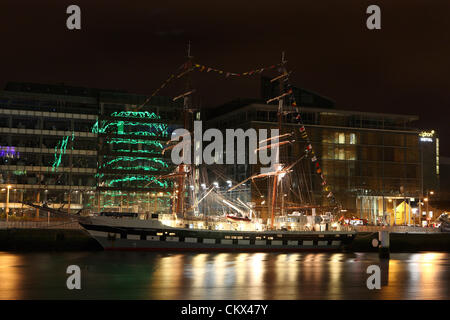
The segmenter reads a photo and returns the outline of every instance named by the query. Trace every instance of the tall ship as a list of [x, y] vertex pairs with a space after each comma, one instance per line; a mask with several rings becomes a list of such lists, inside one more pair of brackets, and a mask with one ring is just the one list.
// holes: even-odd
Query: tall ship
[[[171, 172], [159, 175], [157, 179], [147, 182], [168, 181], [172, 189], [170, 212], [145, 212], [101, 211], [86, 217], [79, 217], [79, 224], [107, 250], [215, 251], [343, 251], [354, 239], [355, 231], [338, 220], [340, 208], [320, 171], [320, 166], [301, 120], [300, 114], [289, 84], [289, 75], [283, 53], [281, 63], [271, 67], [279, 72], [271, 81], [278, 84], [279, 95], [267, 100], [268, 104], [278, 103], [278, 135], [258, 138], [256, 149], [247, 152], [268, 151], [276, 162], [241, 181], [235, 181], [224, 174], [219, 165], [200, 164], [195, 161], [179, 163]], [[195, 108], [191, 105], [194, 92], [188, 75], [200, 66], [194, 63], [189, 53], [188, 58], [179, 77], [187, 77], [185, 91], [173, 99], [183, 99], [183, 115], [185, 135], [194, 134]], [[321, 178], [327, 205], [314, 203], [308, 187], [312, 169]], [[253, 185], [261, 194], [258, 204], [233, 192], [246, 185]], [[223, 192], [218, 189], [215, 182], [210, 183], [212, 173], [228, 183], [228, 188]], [[295, 130], [285, 128], [282, 121], [287, 117], [298, 120], [298, 125]], [[162, 152], [170, 153], [183, 143], [169, 140]], [[296, 154], [292, 154], [294, 144], [301, 151]], [[195, 146], [189, 145], [190, 154], [195, 154]], [[182, 157], [187, 150], [183, 147], [181, 151]]]

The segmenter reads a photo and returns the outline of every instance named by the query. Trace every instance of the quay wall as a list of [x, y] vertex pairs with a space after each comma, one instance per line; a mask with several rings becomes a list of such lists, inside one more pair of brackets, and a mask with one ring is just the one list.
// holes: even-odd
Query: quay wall
[[[395, 253], [404, 252], [437, 251], [450, 252], [450, 233], [432, 232], [427, 233], [390, 233], [390, 251]], [[378, 239], [378, 232], [358, 232], [356, 237], [348, 249], [349, 251], [358, 252], [378, 252], [378, 248], [372, 246], [372, 239]]]
[[0, 229], [0, 251], [87, 251], [102, 250], [101, 246], [85, 230], [77, 229], [45, 229], [31, 228], [27, 229], [21, 228], [15, 229]]
[[[14, 228], [10, 229], [0, 229], [0, 251], [87, 251], [102, 250], [99, 244], [85, 230], [79, 229], [56, 229], [44, 228], [40, 229], [36, 228]], [[431, 251], [443, 251], [450, 252], [450, 233], [390, 233], [391, 242], [390, 247], [391, 252], [408, 252]], [[352, 244], [347, 249], [351, 252], [378, 252], [378, 248], [372, 247], [372, 239], [378, 238], [378, 233], [372, 232], [359, 232]]]

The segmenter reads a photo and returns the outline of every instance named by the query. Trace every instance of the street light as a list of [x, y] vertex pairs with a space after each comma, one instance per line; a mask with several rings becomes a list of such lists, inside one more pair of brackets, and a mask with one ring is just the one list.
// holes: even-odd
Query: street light
[[5, 209], [6, 215], [6, 222], [8, 226], [9, 207], [9, 192], [11, 188], [11, 185], [9, 185], [7, 186], [7, 190], [6, 207], [6, 211]]
[[434, 191], [430, 190], [429, 192], [427, 189], [427, 198], [424, 199], [425, 202], [426, 200], [426, 213], [427, 221], [428, 219], [431, 223], [431, 217], [429, 217], [429, 199], [430, 195], [433, 195], [434, 193]]

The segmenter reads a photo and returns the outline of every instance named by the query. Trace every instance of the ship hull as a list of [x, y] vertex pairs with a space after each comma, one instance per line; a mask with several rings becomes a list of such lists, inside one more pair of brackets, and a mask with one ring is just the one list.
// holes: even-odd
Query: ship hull
[[218, 252], [271, 252], [332, 251], [343, 251], [354, 240], [355, 232], [313, 232], [267, 231], [255, 232], [233, 231], [199, 230], [166, 227], [161, 225], [156, 227], [144, 228], [133, 226], [124, 226], [89, 223], [80, 223], [105, 250], [130, 251], [156, 251], [201, 252], [207, 251]]

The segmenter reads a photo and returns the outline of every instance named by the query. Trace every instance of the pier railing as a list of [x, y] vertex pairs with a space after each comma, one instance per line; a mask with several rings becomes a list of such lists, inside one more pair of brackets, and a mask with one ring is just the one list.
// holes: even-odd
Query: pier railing
[[54, 221], [8, 221], [2, 220], [0, 223], [0, 229], [12, 229], [16, 228], [17, 229], [81, 229], [81, 227], [77, 221], [68, 220]]
[[356, 226], [354, 227], [357, 232], [369, 232], [388, 231], [392, 233], [438, 233], [441, 231], [437, 228], [420, 227], [410, 226]]

